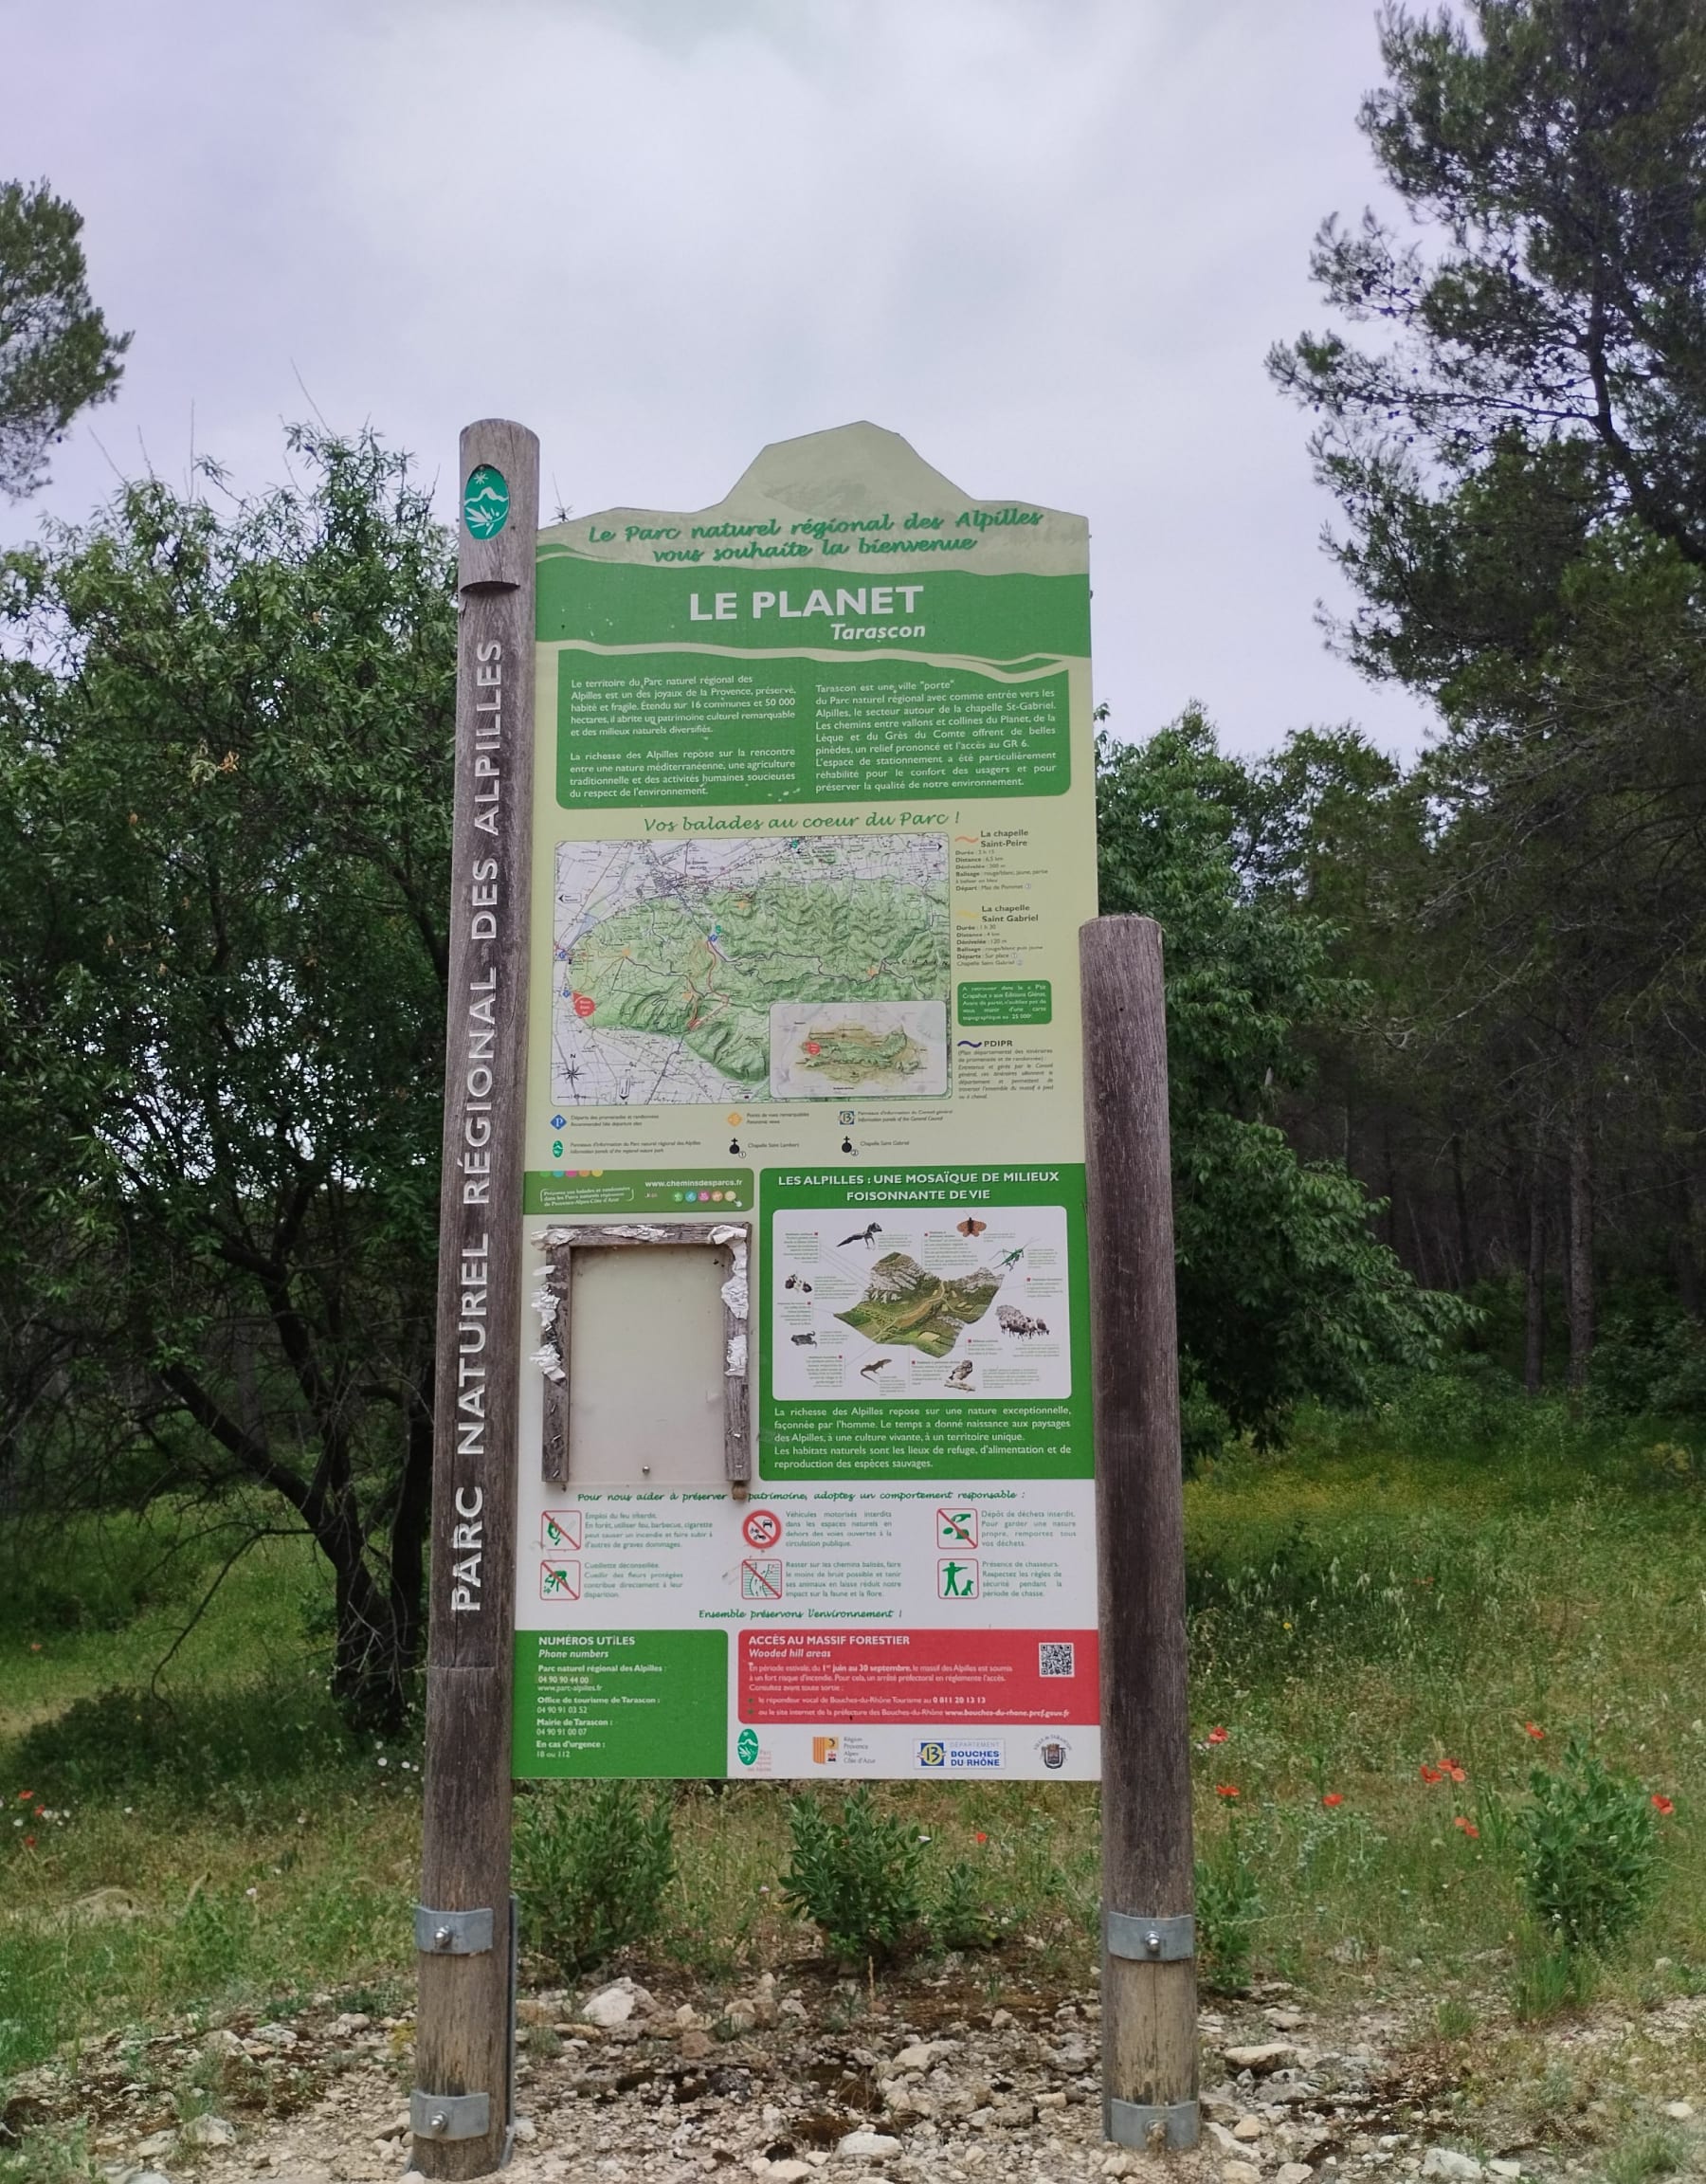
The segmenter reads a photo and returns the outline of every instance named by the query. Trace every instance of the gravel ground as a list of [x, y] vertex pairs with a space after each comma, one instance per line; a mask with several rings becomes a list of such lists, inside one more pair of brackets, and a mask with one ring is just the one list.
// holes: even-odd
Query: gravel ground
[[[535, 1993], [524, 1999], [518, 2127], [510, 2184], [641, 2184], [715, 2175], [795, 2184], [864, 2175], [908, 2184], [1065, 2184], [1121, 2175], [1190, 2184], [1373, 2184], [1380, 2173], [1430, 2184], [1536, 2182], [1580, 2174], [1591, 2150], [1483, 2109], [1470, 2125], [1453, 2092], [1475, 2060], [1426, 2040], [1399, 2013], [1326, 2016], [1298, 2005], [1278, 1982], [1242, 2002], [1202, 2011], [1204, 2140], [1196, 2153], [1162, 2158], [1113, 2150], [1100, 2139], [1098, 2002], [1094, 1992], [1061, 1995], [1006, 1986], [1007, 2006], [992, 2007], [985, 1989], [951, 1978], [876, 1992], [764, 1976], [728, 2000], [653, 1992], [626, 1979], [598, 1990]], [[110, 2184], [398, 2184], [409, 2170], [404, 2091], [409, 2081], [409, 2022], [338, 2012], [330, 1999], [287, 2026], [245, 2025], [156, 2041], [150, 2096], [132, 2058], [82, 2057], [74, 2086]], [[214, 2062], [215, 2109], [185, 2128], [161, 2112], [158, 2087], [199, 2059]], [[1706, 2001], [1679, 2003], [1646, 2035], [1694, 2058], [1706, 2032]], [[1681, 2137], [1689, 2168], [1699, 2151], [1690, 2101], [1651, 2104]], [[48, 2070], [24, 2096], [64, 2116], [72, 2085]]]

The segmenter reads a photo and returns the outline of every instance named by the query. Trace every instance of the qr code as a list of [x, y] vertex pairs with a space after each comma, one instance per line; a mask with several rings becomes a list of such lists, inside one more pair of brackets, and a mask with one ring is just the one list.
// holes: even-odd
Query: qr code
[[1075, 1675], [1075, 1644], [1071, 1642], [1041, 1642], [1039, 1646], [1039, 1675], [1043, 1678], [1069, 1678]]

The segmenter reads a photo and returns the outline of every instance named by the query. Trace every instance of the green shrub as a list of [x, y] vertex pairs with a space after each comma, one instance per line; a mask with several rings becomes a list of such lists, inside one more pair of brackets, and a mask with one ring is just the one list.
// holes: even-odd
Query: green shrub
[[833, 1818], [815, 1797], [791, 1799], [789, 1809], [792, 1851], [790, 1869], [783, 1878], [783, 1898], [790, 1909], [820, 1929], [832, 1954], [844, 1962], [860, 1963], [898, 1956], [919, 1923], [923, 1909], [922, 1842], [912, 1823], [878, 1811], [868, 1789], [862, 1784], [845, 1796]]
[[1520, 1816], [1523, 1884], [1530, 1907], [1564, 1950], [1604, 1952], [1623, 1938], [1640, 1920], [1652, 1892], [1656, 1859], [1656, 1815], [1644, 1792], [1628, 1778], [1613, 1774], [1579, 1738], [1570, 1740], [1557, 1774], [1536, 1770], [1531, 1776], [1533, 1801]]
[[1237, 1992], [1247, 1984], [1256, 1928], [1264, 1913], [1255, 1878], [1241, 1853], [1237, 1834], [1227, 1836], [1209, 1858], [1195, 1862], [1196, 1930], [1200, 1963], [1209, 1985], [1219, 1992]]
[[664, 1897], [675, 1871], [670, 1793], [666, 1788], [644, 1790], [633, 1780], [615, 1780], [545, 1785], [520, 1802], [513, 1847], [523, 1941], [560, 1975], [573, 1975], [655, 1933], [662, 1918]]
[[1706, 1335], [1684, 1308], [1656, 1293], [1631, 1296], [1623, 1310], [1606, 1314], [1594, 1349], [1589, 1390], [1592, 1406], [1602, 1413], [1697, 1416], [1706, 1410]]
[[1639, 2133], [1613, 2150], [1606, 2158], [1602, 2173], [1607, 2184], [1650, 2184], [1651, 2179], [1672, 2175], [1684, 2167], [1688, 2157], [1688, 2145], [1680, 2133], [1672, 2128], [1662, 2127]]
[[1591, 2001], [1597, 1981], [1591, 1960], [1556, 1946], [1526, 1949], [1518, 1957], [1512, 1995], [1513, 2013], [1519, 2023], [1544, 2022], [1566, 2011], [1585, 2008]]
[[993, 1946], [998, 1936], [994, 1917], [980, 1889], [977, 1874], [965, 1861], [955, 1861], [944, 1874], [940, 1892], [931, 1916], [932, 1930], [943, 1948], [963, 1951], [982, 1950]]

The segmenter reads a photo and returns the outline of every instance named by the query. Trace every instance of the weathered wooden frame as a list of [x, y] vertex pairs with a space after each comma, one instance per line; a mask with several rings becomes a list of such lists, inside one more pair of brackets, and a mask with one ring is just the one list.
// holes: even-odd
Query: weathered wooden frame
[[697, 1247], [731, 1252], [730, 1272], [722, 1286], [724, 1472], [734, 1500], [747, 1500], [752, 1477], [751, 1417], [752, 1356], [750, 1297], [752, 1225], [743, 1221], [642, 1223], [553, 1227], [537, 1241], [546, 1257], [546, 1280], [537, 1301], [546, 1338], [537, 1359], [545, 1378], [540, 1475], [549, 1485], [572, 1486], [569, 1432], [572, 1354], [571, 1334], [572, 1255], [576, 1249]]

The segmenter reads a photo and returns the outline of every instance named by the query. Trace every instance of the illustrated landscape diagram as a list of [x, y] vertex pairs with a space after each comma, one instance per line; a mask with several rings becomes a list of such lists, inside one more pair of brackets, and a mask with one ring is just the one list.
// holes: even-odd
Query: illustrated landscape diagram
[[777, 1213], [771, 1228], [771, 1387], [777, 1399], [1056, 1398], [1071, 1393], [1065, 1215], [1062, 1208], [885, 1208], [871, 1217], [830, 1209]]
[[560, 1104], [751, 1103], [772, 1099], [935, 1097], [947, 1095], [951, 960], [947, 840], [941, 835], [909, 834], [882, 840], [738, 836], [717, 842], [606, 841], [559, 843], [555, 864], [552, 1096]]

